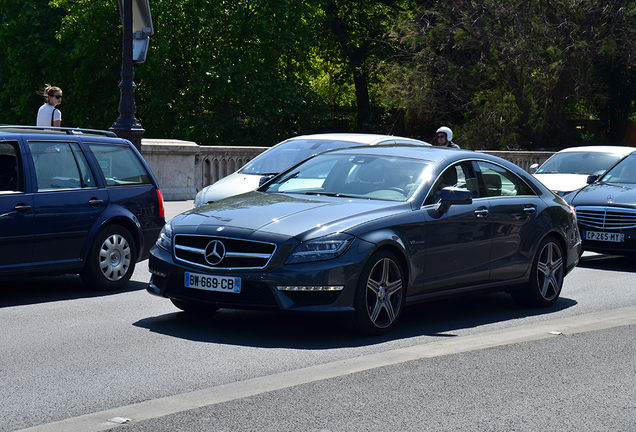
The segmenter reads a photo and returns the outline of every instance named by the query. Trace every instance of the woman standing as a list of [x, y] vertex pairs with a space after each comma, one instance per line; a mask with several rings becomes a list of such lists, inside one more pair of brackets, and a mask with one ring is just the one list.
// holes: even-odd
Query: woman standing
[[47, 85], [43, 93], [46, 102], [39, 108], [37, 118], [36, 126], [49, 126], [60, 127], [61, 123], [61, 111], [56, 108], [62, 101], [62, 91], [59, 87]]

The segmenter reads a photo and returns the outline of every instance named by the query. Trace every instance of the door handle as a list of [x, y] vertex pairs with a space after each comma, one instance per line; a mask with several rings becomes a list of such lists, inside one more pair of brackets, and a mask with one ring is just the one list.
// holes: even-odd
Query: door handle
[[16, 205], [14, 208], [15, 211], [24, 213], [32, 209], [32, 206], [26, 205], [21, 203], [21, 204]]
[[524, 212], [527, 213], [532, 214], [536, 212], [536, 207], [532, 205], [527, 205], [529, 206], [524, 207]]
[[94, 198], [93, 198], [89, 200], [88, 203], [93, 206], [96, 207], [102, 204], [104, 201], [100, 199]]
[[487, 208], [485, 207], [479, 207], [481, 208], [477, 208], [474, 212], [477, 217], [484, 217], [488, 216], [489, 212]]

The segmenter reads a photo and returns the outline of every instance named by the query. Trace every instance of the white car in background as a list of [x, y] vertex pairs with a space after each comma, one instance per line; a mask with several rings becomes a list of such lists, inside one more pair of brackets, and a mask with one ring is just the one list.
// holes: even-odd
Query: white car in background
[[[530, 168], [532, 175], [558, 195], [565, 196], [574, 191], [586, 186], [590, 181], [594, 181], [628, 155], [636, 151], [636, 147], [620, 146], [600, 145], [596, 146], [586, 146], [566, 148], [553, 155], [540, 166], [533, 164]], [[594, 178], [587, 180], [591, 176], [595, 176]]]
[[194, 207], [199, 207], [225, 198], [254, 190], [262, 183], [293, 165], [311, 156], [328, 150], [349, 147], [365, 145], [394, 144], [411, 144], [427, 146], [431, 146], [430, 143], [414, 139], [388, 135], [353, 133], [330, 133], [299, 136], [285, 140], [260, 154], [244, 166], [235, 172], [202, 189], [195, 197]]

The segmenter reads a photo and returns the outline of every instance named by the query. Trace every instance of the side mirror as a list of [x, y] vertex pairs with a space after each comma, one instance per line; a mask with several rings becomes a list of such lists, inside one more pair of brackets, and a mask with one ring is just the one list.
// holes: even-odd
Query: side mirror
[[538, 163], [533, 163], [535, 164], [530, 165], [529, 170], [530, 168], [530, 173], [532, 174], [536, 173], [537, 169], [538, 169], [539, 165]]
[[259, 187], [270, 181], [274, 176], [275, 175], [267, 175], [262, 177], [261, 177], [259, 181]]
[[441, 213], [445, 213], [449, 211], [451, 205], [461, 205], [472, 204], [472, 200], [471, 193], [468, 189], [448, 186], [450, 187], [444, 187], [441, 192], [441, 201], [438, 209]]
[[600, 176], [595, 174], [591, 175], [589, 175], [586, 180], [587, 185], [588, 184], [591, 184], [595, 182], [599, 179]]

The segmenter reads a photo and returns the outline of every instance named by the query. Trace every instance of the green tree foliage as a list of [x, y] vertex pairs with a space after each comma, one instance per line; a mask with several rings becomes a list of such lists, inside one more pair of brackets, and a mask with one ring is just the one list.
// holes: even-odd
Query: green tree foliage
[[[582, 0], [575, 2], [567, 0], [542, 0], [513, 2], [496, 0], [440, 2], [431, 0], [422, 2], [416, 12], [404, 17], [395, 28], [394, 35], [402, 49], [399, 63], [391, 65], [392, 83], [387, 93], [406, 107], [419, 112], [434, 113], [436, 121], [461, 126], [463, 141], [476, 148], [564, 146], [580, 137], [568, 135], [567, 113], [575, 106], [586, 106], [589, 112], [599, 115], [592, 103], [604, 102], [607, 113], [619, 110], [624, 117], [614, 116], [611, 122], [615, 127], [625, 120], [625, 102], [611, 90], [613, 86], [631, 82], [636, 51], [634, 35], [634, 2]], [[611, 136], [615, 142], [622, 136], [620, 131]], [[598, 91], [609, 90], [604, 99]], [[626, 100], [634, 100], [630, 90]]]
[[37, 93], [43, 91], [46, 83], [57, 85], [60, 75], [57, 68], [60, 63], [64, 61], [64, 54], [60, 49], [55, 37], [64, 13], [58, 9], [49, 7], [47, 0], [26, 0], [18, 2], [14, 0], [0, 0], [0, 41], [2, 41], [2, 49], [0, 57], [0, 104], [3, 108], [0, 112], [0, 123], [11, 124], [34, 124], [38, 108], [45, 100]]
[[[387, 121], [386, 114], [392, 107], [406, 110], [412, 120], [408, 135], [428, 138], [441, 123], [454, 127], [458, 143], [471, 148], [561, 147], [582, 142], [571, 121], [595, 119], [602, 124], [596, 136], [586, 131], [586, 139], [620, 144], [636, 101], [636, 0], [453, 0], [203, 0], [151, 0], [155, 31], [146, 62], [135, 66], [137, 118], [146, 130], [145, 137], [190, 139], [203, 144], [269, 145], [294, 134], [336, 130], [388, 131], [394, 119]], [[41, 98], [38, 94], [48, 82], [64, 90], [63, 125], [107, 129], [118, 119], [122, 40], [120, 15], [117, 0], [0, 0], [0, 103], [0, 123], [33, 124]], [[338, 120], [339, 109], [352, 112], [349, 123]]]
[[[135, 66], [137, 117], [146, 131], [145, 137], [166, 137], [196, 140], [201, 143], [252, 145], [270, 145], [287, 136], [321, 129], [327, 116], [327, 104], [309, 87], [311, 46], [315, 39], [311, 20], [315, 9], [293, 0], [270, 1], [266, 0], [154, 0], [151, 5], [155, 30], [146, 62]], [[34, 90], [43, 88], [45, 81], [61, 87], [65, 93], [63, 125], [102, 128], [109, 128], [117, 118], [121, 64], [121, 25], [117, 2], [113, 0], [54, 0], [50, 2], [30, 0], [31, 8], [8, 0], [0, 0], [3, 5], [3, 39], [11, 42], [4, 50], [18, 49], [19, 53], [9, 55], [0, 67], [2, 75], [2, 94], [6, 101], [11, 95], [20, 94], [22, 98], [33, 98]], [[40, 99], [30, 104], [13, 102], [15, 115], [0, 118], [3, 123], [32, 124]], [[34, 23], [46, 23], [45, 32], [27, 37]]]
[[[375, 115], [373, 108], [381, 104], [381, 98], [372, 99], [373, 89], [378, 88], [382, 77], [378, 66], [394, 55], [393, 48], [388, 42], [388, 29], [398, 16], [415, 3], [403, 0], [317, 0], [321, 13], [321, 37], [318, 41], [321, 59], [328, 59], [330, 88], [332, 91], [334, 78], [342, 77], [344, 71], [346, 79], [339, 87], [353, 84], [355, 95], [354, 106], [357, 112], [355, 129], [361, 131], [377, 131], [381, 123]], [[333, 93], [330, 92], [330, 102], [334, 105]]]
[[63, 112], [63, 126], [74, 126], [99, 129], [107, 129], [117, 120], [120, 95], [118, 84], [120, 80], [122, 43], [120, 14], [116, 0], [53, 0], [49, 4], [58, 10], [63, 10], [65, 14], [56, 38], [61, 50], [56, 67], [60, 74], [58, 82], [64, 93], [64, 103], [59, 107]]
[[325, 103], [317, 97], [308, 84], [308, 69], [311, 43], [314, 38], [306, 20], [311, 13], [304, 3], [291, 0], [276, 1], [196, 0], [163, 0], [152, 3], [156, 35], [151, 38], [151, 48], [147, 62], [136, 69], [139, 83], [139, 120], [155, 137], [172, 136], [195, 139], [205, 143], [268, 145], [290, 135], [320, 129], [322, 119], [326, 117]]

